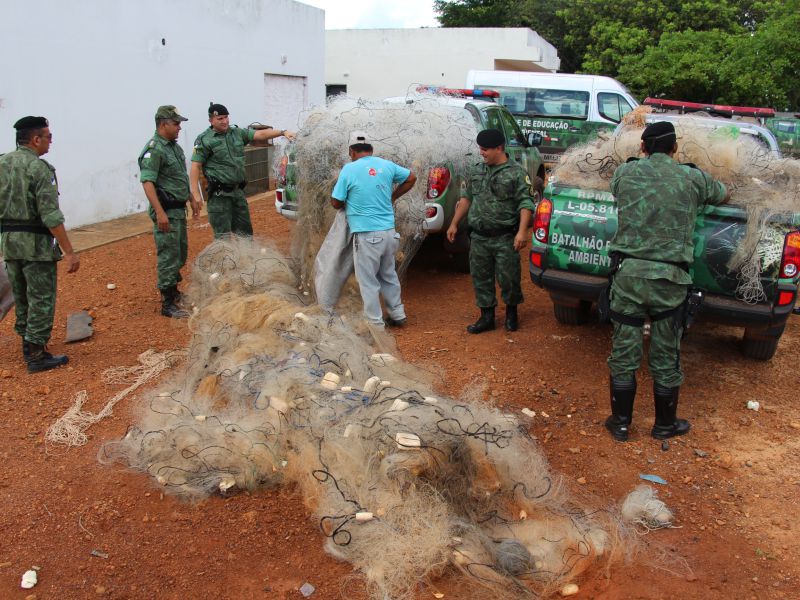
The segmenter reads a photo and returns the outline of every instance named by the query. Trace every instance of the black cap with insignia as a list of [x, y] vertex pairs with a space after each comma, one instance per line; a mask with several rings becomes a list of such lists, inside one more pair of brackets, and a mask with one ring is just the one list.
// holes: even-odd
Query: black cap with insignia
[[40, 129], [49, 127], [49, 122], [45, 117], [27, 116], [18, 120], [13, 127], [17, 130]]
[[675, 129], [673, 123], [666, 121], [662, 121], [660, 122], [652, 123], [645, 128], [641, 136], [642, 140], [661, 138], [664, 138], [670, 135], [675, 139]]
[[209, 117], [218, 116], [224, 116], [229, 115], [229, 111], [224, 105], [216, 103], [211, 102], [208, 111]]
[[496, 148], [505, 144], [505, 138], [502, 132], [497, 129], [487, 129], [478, 133], [476, 140], [478, 145], [483, 148]]

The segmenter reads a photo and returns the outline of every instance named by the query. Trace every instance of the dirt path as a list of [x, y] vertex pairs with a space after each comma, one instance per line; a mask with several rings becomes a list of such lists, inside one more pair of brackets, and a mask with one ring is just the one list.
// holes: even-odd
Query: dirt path
[[[420, 260], [411, 268], [403, 293], [411, 323], [395, 337], [406, 360], [439, 370], [441, 391], [456, 394], [477, 377], [488, 382], [488, 400], [512, 412], [527, 406], [539, 413], [532, 428], [553, 467], [577, 493], [588, 495], [598, 507], [614, 506], [639, 483], [639, 473], [658, 474], [669, 482], [658, 491], [676, 513], [678, 528], [650, 534], [665, 556], [657, 563], [677, 573], [642, 564], [619, 566], [607, 578], [600, 574], [584, 584], [577, 598], [800, 598], [798, 525], [800, 412], [797, 403], [800, 318], [792, 319], [775, 358], [766, 364], [744, 360], [737, 350], [738, 330], [701, 324], [685, 342], [683, 358], [688, 378], [682, 392], [681, 414], [693, 422], [693, 431], [685, 438], [671, 441], [667, 452], [648, 435], [653, 413], [649, 379], [641, 373], [632, 442], [614, 443], [601, 426], [606, 414], [609, 331], [603, 326], [569, 327], [556, 324], [548, 297], [525, 277], [526, 303], [520, 308], [522, 330], [510, 335], [502, 331], [469, 337], [463, 326], [475, 318], [469, 276], [424, 266]], [[317, 587], [312, 599], [365, 598], [362, 584], [349, 567], [323, 553], [321, 535], [293, 489], [267, 490], [189, 505], [164, 495], [145, 476], [98, 464], [96, 457], [102, 442], [121, 437], [136, 417], [137, 397], [125, 399], [110, 417], [89, 429], [89, 444], [68, 450], [44, 447], [44, 432], [71, 406], [75, 392], [88, 391], [87, 410], [97, 412], [122, 386], [106, 386], [99, 377], [107, 367], [135, 365], [137, 355], [150, 348], [162, 351], [186, 346], [186, 326], [159, 317], [152, 236], [143, 235], [85, 252], [78, 275], [59, 274], [59, 301], [52, 350], [70, 354], [70, 366], [33, 377], [24, 373], [12, 316], [0, 323], [0, 459], [0, 598], [77, 598], [303, 598], [297, 590], [306, 580]], [[255, 229], [287, 249], [290, 227], [265, 201], [252, 205]], [[68, 347], [62, 343], [67, 313], [86, 308], [95, 315], [95, 337]], [[191, 257], [212, 239], [205, 222], [190, 229]], [[28, 591], [18, 588], [23, 571], [40, 566], [38, 587]], [[468, 598], [470, 593], [447, 581], [436, 582], [447, 598]], [[750, 398], [762, 403], [757, 413], [744, 408]], [[431, 598], [431, 589], [422, 589], [418, 598]]]

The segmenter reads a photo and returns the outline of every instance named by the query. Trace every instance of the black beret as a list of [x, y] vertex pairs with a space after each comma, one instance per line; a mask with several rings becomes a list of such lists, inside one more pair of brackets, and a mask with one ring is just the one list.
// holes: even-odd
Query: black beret
[[17, 130], [40, 129], [49, 127], [48, 120], [43, 117], [27, 116], [18, 120], [13, 127]]
[[477, 136], [476, 141], [479, 146], [485, 148], [495, 148], [505, 144], [505, 138], [502, 132], [497, 129], [487, 129], [480, 132]]
[[641, 137], [642, 140], [660, 138], [662, 138], [670, 135], [675, 137], [675, 129], [673, 123], [666, 121], [649, 124], [644, 130]]
[[209, 117], [216, 116], [224, 116], [229, 115], [229, 111], [224, 105], [211, 102], [208, 111]]

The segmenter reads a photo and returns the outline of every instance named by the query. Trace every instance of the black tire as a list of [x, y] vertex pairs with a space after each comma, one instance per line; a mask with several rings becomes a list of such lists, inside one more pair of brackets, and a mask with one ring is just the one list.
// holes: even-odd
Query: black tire
[[742, 343], [741, 349], [742, 353], [746, 358], [764, 361], [769, 360], [775, 355], [780, 338], [783, 332], [782, 327], [777, 336], [771, 336], [759, 335], [746, 329]]
[[590, 316], [591, 302], [585, 301], [580, 301], [578, 306], [573, 306], [561, 304], [554, 302], [553, 306], [555, 319], [561, 324], [568, 325], [581, 325], [587, 323]]

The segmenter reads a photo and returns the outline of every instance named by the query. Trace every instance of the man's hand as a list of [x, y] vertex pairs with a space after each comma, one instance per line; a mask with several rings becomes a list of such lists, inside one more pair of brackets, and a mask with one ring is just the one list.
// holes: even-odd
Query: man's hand
[[168, 217], [163, 210], [156, 212], [156, 217], [157, 229], [161, 232], [165, 233], [170, 231], [170, 225]]
[[80, 266], [80, 260], [78, 255], [74, 253], [68, 253], [64, 255], [64, 259], [67, 265], [67, 273], [73, 273], [77, 272]]
[[197, 197], [197, 195], [193, 195], [191, 199], [191, 204], [192, 216], [193, 220], [198, 220], [200, 215], [200, 211], [202, 204], [202, 200]]
[[447, 230], [446, 235], [447, 239], [450, 243], [454, 243], [455, 238], [457, 234], [458, 229], [457, 224], [451, 223]]
[[519, 251], [527, 246], [528, 236], [527, 231], [520, 231], [515, 235], [513, 246], [515, 251]]
[[284, 136], [287, 140], [292, 141], [294, 140], [296, 136], [296, 132], [291, 132], [287, 130], [288, 131], [284, 131]]

